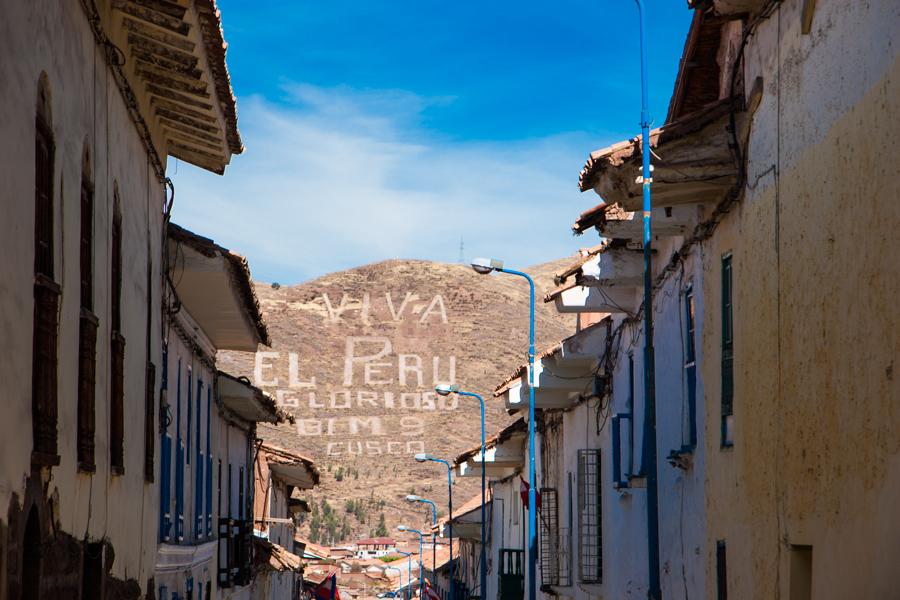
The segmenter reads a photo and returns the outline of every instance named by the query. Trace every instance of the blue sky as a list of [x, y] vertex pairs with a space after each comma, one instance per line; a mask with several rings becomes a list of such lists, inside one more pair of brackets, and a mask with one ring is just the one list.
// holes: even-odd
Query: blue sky
[[[292, 284], [334, 271], [390, 258], [417, 258], [455, 263], [462, 235], [468, 256], [495, 255], [512, 265], [529, 265], [570, 255], [579, 247], [598, 243], [595, 236], [572, 238], [569, 227], [579, 213], [599, 201], [595, 194], [577, 192], [577, 176], [589, 152], [638, 133], [640, 90], [636, 6], [631, 0], [534, 2], [339, 1], [219, 0], [245, 153], [234, 157], [223, 178], [171, 160], [169, 170], [177, 189], [174, 220], [249, 257], [255, 278]], [[664, 119], [691, 14], [683, 1], [647, 0], [652, 114], [657, 125]]]

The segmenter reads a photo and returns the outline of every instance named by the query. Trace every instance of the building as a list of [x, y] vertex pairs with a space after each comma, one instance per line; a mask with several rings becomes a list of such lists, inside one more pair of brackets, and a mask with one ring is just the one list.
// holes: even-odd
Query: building
[[[890, 171], [896, 160], [879, 161], [896, 126], [898, 50], [870, 53], [864, 40], [889, 39], [900, 24], [900, 9], [890, 2], [708, 0], [692, 2], [694, 17], [665, 124], [650, 135], [653, 152], [655, 419], [645, 406], [642, 313], [641, 141], [633, 138], [592, 153], [579, 178], [582, 191], [594, 190], [604, 201], [577, 217], [575, 232], [598, 231], [602, 240], [556, 277], [560, 286], [545, 298], [561, 311], [580, 315], [577, 332], [535, 360], [537, 488], [540, 493], [538, 586], [543, 594], [575, 598], [647, 596], [653, 584], [651, 554], [659, 559], [658, 581], [664, 598], [818, 598], [875, 597], [893, 594], [892, 564], [900, 557], [900, 518], [893, 508], [900, 499], [899, 416], [887, 399], [900, 397], [892, 366], [900, 338], [900, 323], [886, 302], [897, 293], [896, 254], [886, 241], [900, 224], [896, 191], [870, 175]], [[525, 517], [515, 481], [525, 462], [492, 476], [492, 581], [505, 599], [504, 580], [518, 586], [517, 554], [500, 557], [527, 534], [512, 525], [513, 516]], [[495, 390], [510, 411], [524, 413], [529, 404], [527, 370], [523, 367]], [[658, 544], [651, 545], [649, 532], [651, 472], [657, 480]], [[491, 463], [478, 450], [456, 461], [458, 477]], [[837, 275], [831, 267], [846, 256], [852, 264]], [[497, 513], [505, 499], [514, 507], [505, 518]]]
[[260, 343], [270, 343], [260, 312], [246, 260], [209, 240], [171, 223], [168, 228], [163, 357], [161, 379], [161, 407], [165, 420], [160, 426], [159, 546], [156, 555], [156, 583], [159, 598], [207, 597], [248, 597], [251, 574], [252, 506], [254, 495], [252, 467], [256, 452], [256, 422], [276, 423], [284, 420], [273, 400], [243, 379], [219, 371], [215, 363], [218, 350], [254, 351]]
[[305, 548], [295, 542], [296, 522], [291, 504], [293, 490], [310, 490], [319, 483], [319, 473], [312, 460], [266, 443], [258, 444], [254, 467], [254, 543], [258, 546], [253, 598], [278, 600], [286, 598], [295, 598], [302, 586], [302, 555]]
[[[673, 343], [679, 320], [659, 319], [656, 333], [660, 554], [663, 596], [748, 597], [820, 598], [875, 597], [894, 593], [893, 565], [900, 556], [900, 519], [893, 507], [900, 501], [900, 417], [887, 399], [900, 397], [891, 357], [897, 356], [900, 323], [886, 302], [898, 292], [896, 251], [885, 242], [900, 223], [896, 190], [881, 187], [873, 173], [896, 171], [896, 159], [878, 160], [897, 124], [898, 49], [868, 52], [868, 40], [893, 39], [900, 23], [900, 8], [893, 2], [846, 3], [828, 0], [775, 2], [718, 0], [693, 3], [695, 15], [665, 126], [655, 133], [654, 205], [673, 213], [697, 206], [696, 219], [677, 248], [657, 245], [656, 304], [679, 298], [686, 311], [680, 320], [682, 344]], [[581, 175], [581, 189], [594, 189], [606, 202], [582, 219], [596, 219], [602, 231], [620, 227], [613, 204], [625, 213], [638, 209], [639, 186], [633, 180], [642, 156], [639, 144], [632, 141], [593, 154]], [[690, 454], [678, 451], [664, 425], [691, 412], [691, 404], [671, 400], [673, 370], [683, 364], [682, 392], [697, 397], [691, 424], [698, 444]], [[681, 545], [680, 529], [688, 536], [682, 567], [666, 559]], [[685, 508], [670, 504], [681, 487], [687, 496]], [[852, 265], [835, 277], [833, 266], [843, 258]], [[683, 475], [667, 467], [667, 458]]]
[[160, 385], [163, 371], [164, 249], [166, 222], [171, 205], [165, 174], [167, 154], [221, 174], [233, 155], [242, 151], [216, 7], [213, 0], [138, 3], [94, 0], [70, 3], [0, 1], [0, 98], [2, 102], [0, 167], [4, 213], [0, 249], [5, 257], [0, 298], [0, 332], [9, 351], [0, 363], [0, 375], [5, 387], [4, 416], [0, 429], [4, 447], [0, 461], [0, 598], [99, 598], [142, 598], [156, 593], [154, 556], [158, 537]]
[[378, 558], [390, 554], [396, 550], [396, 542], [391, 538], [381, 537], [361, 539], [356, 542], [356, 558], [361, 559]]

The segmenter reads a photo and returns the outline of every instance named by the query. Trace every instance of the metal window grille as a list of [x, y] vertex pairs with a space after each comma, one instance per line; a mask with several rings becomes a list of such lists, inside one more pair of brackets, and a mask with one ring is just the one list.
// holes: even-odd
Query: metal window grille
[[602, 519], [601, 496], [601, 449], [580, 449], [578, 453], [578, 538], [580, 551], [579, 562], [579, 580], [584, 583], [602, 583]]
[[571, 585], [571, 578], [569, 554], [569, 541], [570, 531], [566, 528], [559, 528], [558, 501], [557, 490], [553, 488], [540, 488], [541, 502], [539, 511], [540, 521], [539, 525], [541, 577], [541, 586], [562, 586]]
[[722, 316], [721, 397], [721, 445], [730, 446], [733, 442], [733, 396], [734, 384], [733, 361], [733, 310], [732, 259], [731, 253], [722, 257]]

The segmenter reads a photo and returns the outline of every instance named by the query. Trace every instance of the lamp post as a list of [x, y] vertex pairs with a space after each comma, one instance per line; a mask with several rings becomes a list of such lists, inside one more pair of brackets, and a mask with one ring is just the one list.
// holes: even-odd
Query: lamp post
[[[407, 569], [407, 577], [406, 596], [406, 600], [410, 600], [411, 576], [412, 571], [411, 558], [411, 553], [399, 551], [396, 552], [399, 554], [407, 557], [408, 566]], [[401, 578], [401, 589], [402, 587], [402, 576]]]
[[437, 510], [434, 502], [416, 495], [411, 494], [406, 496], [406, 500], [410, 502], [420, 502], [430, 504], [432, 511], [432, 521], [433, 529], [432, 533], [433, 553], [433, 583], [436, 584], [436, 571], [437, 567], [436, 558], [436, 532], [434, 529], [437, 525]]
[[388, 566], [383, 570], [386, 572], [389, 570], [393, 570], [397, 571], [399, 578], [400, 586], [402, 590], [403, 587], [402, 570], [397, 567], [392, 566]]
[[646, 460], [647, 494], [647, 517], [649, 589], [648, 596], [651, 600], [660, 600], [662, 596], [659, 573], [659, 527], [658, 498], [655, 387], [655, 358], [653, 338], [652, 277], [652, 259], [651, 194], [652, 174], [650, 162], [650, 120], [648, 106], [648, 76], [645, 26], [645, 8], [642, 0], [635, 0], [638, 8], [639, 24], [641, 91], [642, 182], [643, 212], [643, 336], [645, 424], [643, 443]]
[[524, 278], [528, 282], [530, 291], [529, 302], [529, 335], [528, 368], [529, 404], [528, 415], [528, 444], [529, 480], [528, 503], [529, 513], [528, 524], [528, 600], [536, 600], [536, 572], [537, 550], [536, 536], [537, 520], [535, 466], [535, 399], [534, 384], [535, 326], [535, 285], [533, 280], [527, 273], [505, 268], [502, 261], [496, 259], [476, 258], [471, 263], [472, 268], [479, 274], [489, 274], [493, 271], [514, 275]]
[[448, 533], [450, 557], [450, 600], [455, 600], [454, 570], [453, 545], [452, 540], [453, 536], [452, 529], [453, 512], [452, 507], [452, 467], [448, 461], [433, 456], [425, 453], [415, 454], [414, 459], [418, 462], [437, 462], [445, 465], [447, 469], [448, 485]]
[[486, 530], [487, 526], [486, 519], [486, 469], [485, 462], [486, 458], [485, 415], [485, 406], [484, 399], [479, 394], [460, 390], [458, 385], [439, 384], [434, 389], [439, 395], [446, 396], [453, 392], [461, 396], [476, 398], [480, 402], [481, 420], [481, 544], [480, 567], [480, 595], [484, 600], [487, 595], [486, 585], [487, 579], [486, 550]]
[[423, 534], [421, 531], [410, 528], [404, 525], [398, 525], [397, 529], [402, 532], [408, 532], [417, 534], [419, 537], [419, 572], [420, 594], [420, 599], [424, 599], [424, 584], [422, 558]]

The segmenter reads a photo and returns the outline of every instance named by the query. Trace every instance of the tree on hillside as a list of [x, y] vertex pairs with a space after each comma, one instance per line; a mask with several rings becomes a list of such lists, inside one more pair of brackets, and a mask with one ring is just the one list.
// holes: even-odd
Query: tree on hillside
[[386, 526], [385, 517], [383, 511], [380, 515], [378, 524], [374, 532], [374, 537], [385, 537], [389, 534]]

